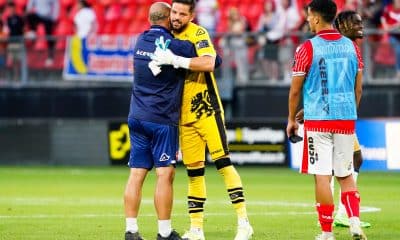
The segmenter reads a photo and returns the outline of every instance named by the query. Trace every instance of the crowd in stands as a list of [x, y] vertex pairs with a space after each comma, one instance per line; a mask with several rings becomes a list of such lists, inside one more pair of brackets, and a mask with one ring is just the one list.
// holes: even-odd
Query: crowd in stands
[[[279, 79], [289, 79], [290, 64], [294, 48], [305, 39], [300, 38], [298, 32], [307, 32], [306, 14], [305, 7], [309, 1], [305, 0], [199, 0], [197, 4], [196, 21], [208, 30], [219, 50], [224, 50], [225, 55], [230, 54], [233, 60], [231, 64], [237, 74], [237, 83], [245, 85], [251, 75], [260, 74], [272, 81]], [[29, 54], [30, 49], [37, 51], [47, 51], [42, 56], [43, 61], [32, 61], [29, 65], [39, 62], [43, 63], [42, 67], [62, 67], [62, 55], [66, 46], [64, 37], [76, 34], [81, 37], [85, 37], [90, 34], [137, 34], [149, 28], [147, 17], [149, 6], [156, 0], [4, 0], [0, 0], [0, 67], [12, 63], [12, 58], [5, 58], [7, 47], [4, 42], [4, 38], [10, 38], [8, 49], [18, 49], [18, 45], [23, 43], [17, 38], [24, 36], [24, 43]], [[364, 26], [368, 29], [385, 29], [388, 33], [385, 38], [373, 34], [369, 40], [390, 42], [395, 54], [391, 59], [399, 59], [396, 66], [398, 77], [400, 77], [400, 34], [390, 32], [400, 27], [400, 0], [337, 0], [338, 11], [347, 10], [354, 10], [360, 13], [364, 20]], [[383, 56], [387, 62], [390, 56]], [[235, 51], [228, 51], [234, 47]], [[261, 65], [256, 69], [256, 64]], [[171, 3], [171, 0], [165, 1]]]

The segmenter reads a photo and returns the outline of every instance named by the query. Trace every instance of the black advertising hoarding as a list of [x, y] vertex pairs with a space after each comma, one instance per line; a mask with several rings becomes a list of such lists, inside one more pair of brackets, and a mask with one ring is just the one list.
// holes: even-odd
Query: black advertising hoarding
[[288, 165], [288, 159], [287, 142], [285, 130], [286, 126], [285, 123], [252, 122], [226, 122], [227, 135], [231, 159], [233, 163], [242, 165], [243, 164], [281, 165]]
[[[288, 158], [287, 143], [285, 131], [286, 126], [285, 123], [251, 122], [228, 122], [226, 125], [227, 135], [232, 163], [241, 165], [248, 164], [275, 165], [288, 166]], [[116, 165], [127, 164], [129, 159], [130, 149], [129, 131], [127, 123], [123, 122], [110, 122], [108, 131], [109, 155], [111, 164]]]
[[129, 160], [130, 150], [130, 143], [128, 123], [124, 122], [111, 122], [108, 126], [109, 157], [112, 165], [120, 165], [127, 164]]

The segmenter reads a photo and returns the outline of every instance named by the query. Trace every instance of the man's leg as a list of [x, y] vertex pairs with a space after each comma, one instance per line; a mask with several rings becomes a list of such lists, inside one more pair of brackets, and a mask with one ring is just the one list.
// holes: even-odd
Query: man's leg
[[253, 230], [249, 222], [247, 214], [245, 199], [241, 179], [238, 173], [232, 164], [228, 155], [214, 161], [217, 169], [221, 175], [224, 179], [225, 186], [226, 188], [232, 204], [236, 211], [237, 216], [238, 220], [238, 231], [235, 240], [242, 240], [250, 239], [253, 233]]
[[180, 127], [180, 140], [183, 162], [186, 166], [188, 178], [188, 209], [190, 220], [190, 230], [185, 233], [182, 237], [182, 239], [193, 240], [204, 240], [203, 221], [204, 223], [204, 206], [206, 199], [205, 168], [205, 156], [206, 146], [205, 142], [200, 135], [198, 131], [199, 127], [193, 123], [194, 124], [182, 125]]
[[[341, 202], [341, 191], [339, 191], [339, 195], [338, 208], [334, 218], [334, 222], [335, 226], [349, 227], [349, 222], [345, 207]], [[355, 143], [355, 150], [353, 154], [354, 167], [354, 171], [352, 175], [355, 182], [357, 185], [358, 174], [359, 176], [359, 171], [363, 161], [361, 152], [357, 139], [357, 143]], [[372, 225], [368, 222], [361, 222], [361, 226], [364, 227], [369, 227]]]
[[143, 168], [131, 168], [129, 178], [126, 187], [124, 197], [125, 212], [126, 220], [126, 232], [137, 233], [138, 229], [137, 218], [141, 201], [142, 193], [142, 188], [144, 180], [147, 174], [148, 170]]
[[357, 239], [362, 240], [367, 238], [361, 229], [359, 216], [360, 212], [360, 197], [358, 192], [356, 183], [352, 175], [353, 169], [353, 153], [354, 135], [338, 134], [334, 134], [333, 169], [336, 177], [339, 183], [341, 191], [341, 201], [345, 207], [347, 214], [349, 218], [350, 230], [353, 239]]
[[190, 230], [183, 235], [182, 239], [195, 240], [204, 240], [204, 233], [203, 229], [204, 219], [204, 206], [206, 199], [206, 192], [205, 173], [205, 169], [204, 160], [199, 162], [193, 163], [186, 165], [189, 183], [188, 184], [188, 208], [190, 220]]
[[356, 184], [352, 176], [351, 175], [346, 177], [337, 177], [339, 183], [341, 187], [341, 203], [345, 206], [347, 214], [349, 219], [350, 231], [354, 239], [366, 239], [365, 235], [361, 229], [361, 225], [359, 215], [360, 217], [360, 196], [358, 192]]
[[333, 216], [334, 206], [330, 183], [332, 177], [329, 175], [315, 175], [314, 180], [315, 178], [315, 189], [316, 209], [318, 213], [318, 217], [322, 232], [322, 234], [326, 239], [333, 236], [332, 230]]
[[163, 237], [167, 237], [171, 234], [172, 230], [171, 221], [171, 214], [173, 202], [173, 184], [175, 169], [172, 165], [167, 167], [160, 167], [156, 169], [157, 179], [155, 192], [154, 197], [154, 203], [158, 218], [158, 229], [159, 234]]
[[333, 142], [333, 137], [332, 133], [326, 132], [318, 132], [307, 130], [305, 127], [304, 140], [304, 146], [301, 173], [309, 174], [314, 176], [314, 180], [316, 208], [318, 215], [318, 221], [319, 221], [322, 233], [318, 235], [315, 239], [334, 239], [332, 228], [334, 206], [332, 193], [330, 185], [332, 177], [332, 172], [333, 168], [332, 164]]

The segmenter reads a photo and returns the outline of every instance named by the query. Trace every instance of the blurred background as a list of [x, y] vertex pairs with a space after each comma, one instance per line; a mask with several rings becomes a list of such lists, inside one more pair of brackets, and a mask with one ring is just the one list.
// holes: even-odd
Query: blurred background
[[[152, 0], [91, 0], [86, 1], [64, 0], [0, 0], [0, 164], [81, 165], [104, 165], [125, 164], [129, 155], [129, 140], [126, 120], [129, 108], [132, 80], [132, 51], [137, 35], [149, 27], [147, 16]], [[305, 7], [309, 0], [198, 0], [195, 21], [207, 29], [218, 52], [223, 58], [223, 65], [215, 71], [221, 96], [225, 106], [228, 134], [233, 161], [239, 164], [259, 164], [298, 167], [284, 133], [287, 115], [287, 102], [294, 52], [297, 46], [309, 37]], [[365, 63], [364, 74], [364, 89], [357, 126], [357, 130], [365, 159], [363, 168], [374, 170], [400, 169], [398, 138], [400, 134], [400, 69], [400, 30], [400, 0], [336, 0], [339, 10], [356, 10], [364, 20], [364, 38], [359, 42]]]

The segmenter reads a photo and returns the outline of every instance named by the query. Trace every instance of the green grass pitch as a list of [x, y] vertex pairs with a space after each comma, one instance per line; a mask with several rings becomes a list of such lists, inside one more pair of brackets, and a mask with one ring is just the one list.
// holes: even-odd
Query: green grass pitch
[[[113, 240], [123, 239], [125, 225], [122, 196], [129, 171], [127, 167], [107, 167], [101, 168], [77, 167], [0, 167], [0, 240], [26, 240], [30, 239], [51, 240], [76, 239], [89, 240]], [[313, 180], [311, 176], [302, 175], [292, 170], [280, 168], [254, 167], [238, 167], [244, 186], [250, 220], [255, 232], [253, 239], [297, 239], [301, 240], [312, 239], [319, 231], [314, 205]], [[396, 240], [400, 239], [400, 172], [362, 172], [359, 176], [359, 188], [362, 198], [362, 208], [368, 212], [362, 212], [362, 219], [372, 223], [372, 227], [364, 230], [370, 240]], [[218, 240], [233, 239], [236, 231], [236, 216], [227, 196], [223, 182], [214, 167], [207, 167], [206, 175], [208, 199], [206, 205], [205, 234], [207, 240]], [[140, 232], [147, 239], [156, 239], [157, 225], [152, 197], [154, 189], [154, 170], [149, 175], [144, 187], [142, 204], [139, 219]], [[186, 206], [187, 179], [185, 169], [181, 165], [177, 170], [175, 181], [175, 200], [173, 212], [173, 226], [180, 234], [189, 228], [189, 222]], [[334, 228], [336, 239], [350, 239], [347, 228]]]

